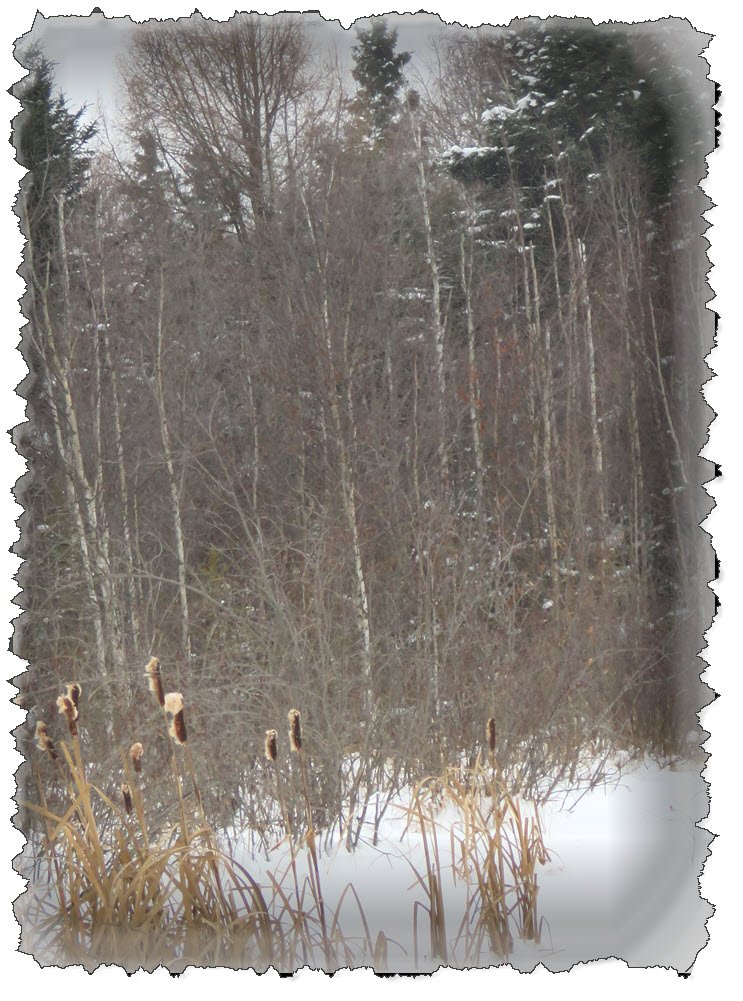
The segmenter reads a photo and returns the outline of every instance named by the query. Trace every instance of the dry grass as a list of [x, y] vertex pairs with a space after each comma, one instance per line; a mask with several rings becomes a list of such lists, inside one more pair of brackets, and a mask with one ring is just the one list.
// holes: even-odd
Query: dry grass
[[[491, 767], [485, 767], [479, 757], [472, 768], [448, 768], [443, 776], [423, 781], [416, 786], [408, 814], [408, 823], [415, 825], [420, 832], [424, 848], [425, 872], [413, 867], [416, 878], [426, 895], [427, 904], [417, 904], [414, 917], [416, 964], [418, 956], [418, 908], [428, 915], [430, 953], [446, 962], [450, 959], [442, 885], [442, 865], [440, 855], [441, 830], [449, 834], [452, 878], [462, 880], [467, 888], [465, 910], [452, 944], [452, 950], [469, 962], [476, 962], [487, 950], [500, 957], [511, 953], [514, 932], [526, 940], [540, 941], [541, 924], [537, 912], [538, 887], [536, 868], [550, 859], [543, 840], [538, 808], [532, 803], [530, 817], [510, 792], [493, 756]], [[445, 808], [454, 808], [455, 822], [450, 817], [439, 819]]]
[[[153, 692], [171, 743], [175, 817], [153, 831], [148, 828], [146, 750], [139, 740], [121, 749], [121, 775], [111, 795], [88, 780], [80, 737], [83, 709], [67, 695], [60, 702], [60, 712], [67, 724], [68, 738], [55, 744], [43, 723], [36, 730], [37, 747], [67, 792], [61, 808], [49, 809], [40, 768], [36, 767], [39, 802], [22, 804], [41, 818], [45, 826], [44, 848], [50, 879], [48, 891], [28, 917], [37, 946], [57, 963], [120, 963], [127, 969], [152, 968], [162, 963], [174, 973], [190, 965], [225, 965], [291, 971], [306, 965], [332, 970], [349, 965], [373, 964], [377, 970], [389, 969], [388, 938], [381, 930], [374, 939], [356, 889], [348, 883], [332, 909], [323, 895], [310, 789], [311, 764], [298, 710], [289, 714], [289, 744], [299, 766], [306, 833], [299, 840], [291, 829], [275, 730], [266, 732], [266, 755], [285, 828], [288, 858], [284, 871], [268, 872], [261, 885], [220, 843], [206, 819], [194, 772], [184, 719], [187, 708], [180, 693], [161, 694], [156, 686]], [[547, 858], [536, 810], [528, 817], [509, 793], [491, 751], [491, 765], [447, 770], [441, 777], [418, 784], [408, 810], [408, 825], [419, 829], [426, 868], [413, 871], [425, 897], [413, 905], [414, 962], [419, 967], [419, 916], [428, 916], [430, 958], [447, 962], [475, 963], [482, 955], [507, 956], [515, 935], [539, 941], [536, 867]], [[447, 870], [466, 885], [465, 913], [454, 927], [447, 928], [445, 893]], [[349, 939], [343, 928], [350, 907], [356, 910], [363, 932]], [[440, 845], [450, 838], [452, 863], [444, 865]], [[447, 827], [440, 816], [442, 808], [455, 811], [457, 822]], [[306, 877], [300, 878], [297, 856], [306, 851]], [[193, 783], [194, 797], [183, 795], [183, 775]]]

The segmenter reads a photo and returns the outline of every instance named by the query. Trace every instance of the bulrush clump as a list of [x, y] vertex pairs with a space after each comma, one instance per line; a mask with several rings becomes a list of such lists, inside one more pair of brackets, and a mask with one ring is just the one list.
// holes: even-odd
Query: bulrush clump
[[78, 711], [72, 699], [66, 695], [60, 695], [57, 699], [57, 704], [59, 713], [64, 716], [67, 722], [70, 734], [75, 739], [78, 735], [77, 721], [78, 717]]
[[128, 784], [121, 784], [121, 792], [125, 809], [128, 815], [131, 815], [133, 807], [131, 790]]
[[58, 758], [52, 741], [49, 736], [46, 724], [42, 721], [36, 722], [35, 734], [36, 746], [41, 751], [49, 755], [53, 761]]
[[264, 752], [267, 760], [274, 762], [277, 760], [277, 731], [274, 729], [270, 729], [266, 731]]
[[496, 740], [496, 727], [494, 718], [490, 717], [487, 721], [486, 726], [486, 736], [489, 748], [491, 752], [495, 752]]
[[139, 742], [134, 742], [129, 749], [129, 757], [135, 772], [140, 773], [142, 769], [142, 759], [144, 751], [143, 745]]
[[300, 716], [300, 712], [295, 709], [291, 709], [288, 714], [289, 725], [289, 736], [292, 751], [299, 753], [302, 748], [302, 738]]
[[187, 737], [184, 715], [184, 705], [182, 693], [173, 692], [165, 694], [163, 702], [163, 710], [173, 717], [169, 727], [169, 733], [173, 740], [178, 744], [182, 745], [186, 743]]
[[82, 692], [82, 689], [79, 683], [73, 682], [66, 684], [66, 696], [71, 699], [76, 710], [79, 710], [79, 703]]
[[164, 708], [164, 701], [165, 697], [160, 670], [160, 663], [157, 657], [152, 657], [148, 662], [145, 668], [145, 675], [148, 679], [149, 687], [161, 708]]

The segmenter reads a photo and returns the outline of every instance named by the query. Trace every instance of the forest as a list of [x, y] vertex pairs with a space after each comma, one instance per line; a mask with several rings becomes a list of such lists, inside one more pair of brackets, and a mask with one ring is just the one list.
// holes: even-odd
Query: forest
[[[679, 760], [700, 742], [696, 713], [707, 700], [699, 678], [713, 567], [699, 524], [709, 510], [709, 464], [699, 458], [711, 413], [702, 398], [707, 263], [700, 181], [712, 146], [714, 89], [702, 69], [680, 66], [677, 24], [646, 31], [526, 20], [507, 29], [446, 30], [420, 72], [383, 19], [356, 30], [350, 67], [315, 47], [301, 17], [238, 15], [223, 24], [194, 15], [190, 20], [140, 25], [120, 66], [121, 118], [115, 126], [67, 103], [42, 48], [25, 49], [14, 140], [27, 173], [16, 207], [26, 241], [23, 350], [28, 421], [13, 433], [30, 471], [19, 484], [22, 572], [14, 651], [29, 667], [16, 681], [28, 721], [19, 730], [19, 797], [61, 817], [71, 781], [59, 776], [63, 755], [76, 781], [106, 790], [109, 827], [119, 788], [144, 745], [149, 789], [125, 810], [151, 831], [178, 815], [184, 842], [196, 814], [217, 833], [238, 826], [263, 845], [305, 834], [319, 941], [331, 966], [314, 838], [357, 846], [372, 822], [375, 837], [394, 795], [455, 764], [508, 785], [511, 794], [538, 800], [545, 781], [597, 782], [617, 753]], [[40, 812], [22, 805], [15, 822], [43, 832]], [[503, 955], [509, 920], [490, 934], [491, 949]], [[283, 738], [291, 707], [302, 713], [300, 733]]]

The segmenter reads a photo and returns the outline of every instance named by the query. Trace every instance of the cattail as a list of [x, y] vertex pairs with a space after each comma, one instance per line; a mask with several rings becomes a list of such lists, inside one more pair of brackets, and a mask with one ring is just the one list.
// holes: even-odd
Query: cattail
[[48, 734], [47, 727], [43, 721], [38, 721], [35, 730], [35, 738], [37, 748], [44, 753], [48, 753], [52, 760], [56, 760], [57, 758], [53, 743]]
[[291, 748], [294, 752], [300, 753], [302, 746], [302, 738], [300, 716], [300, 711], [293, 709], [288, 712], [288, 718], [290, 726], [289, 733]]
[[64, 715], [67, 722], [70, 734], [74, 738], [78, 736], [78, 730], [76, 721], [78, 717], [78, 712], [72, 699], [66, 695], [60, 695], [57, 699], [58, 712], [62, 715]]
[[79, 703], [82, 692], [82, 689], [80, 684], [76, 682], [66, 683], [66, 696], [71, 699], [77, 711], [79, 708]]
[[170, 724], [169, 729], [170, 735], [175, 742], [180, 745], [184, 745], [187, 739], [187, 735], [183, 710], [179, 710], [174, 716]]
[[265, 742], [265, 747], [264, 751], [266, 759], [273, 762], [277, 761], [277, 731], [274, 729], [270, 729], [266, 731]]
[[159, 659], [153, 656], [147, 664], [145, 668], [145, 675], [148, 679], [150, 691], [153, 693], [159, 705], [164, 708], [164, 691], [161, 676]]
[[125, 809], [128, 815], [131, 815], [133, 807], [131, 792], [131, 790], [128, 784], [121, 784], [121, 792], [123, 799]]
[[496, 732], [495, 719], [491, 717], [487, 720], [486, 727], [486, 736], [489, 748], [491, 752], [495, 752], [496, 740]]
[[173, 716], [182, 711], [184, 703], [182, 694], [177, 692], [171, 692], [164, 695], [162, 706], [165, 712]]
[[143, 745], [139, 742], [137, 742], [132, 744], [129, 750], [129, 756], [135, 772], [140, 773], [142, 769]]
[[186, 743], [187, 737], [184, 715], [184, 703], [182, 694], [177, 692], [166, 693], [163, 702], [163, 708], [165, 712], [173, 717], [169, 726], [169, 733], [173, 740], [178, 744], [182, 745]]

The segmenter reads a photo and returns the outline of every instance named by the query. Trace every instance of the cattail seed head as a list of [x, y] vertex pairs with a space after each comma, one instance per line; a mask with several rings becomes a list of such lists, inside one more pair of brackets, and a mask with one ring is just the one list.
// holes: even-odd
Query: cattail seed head
[[76, 710], [78, 710], [80, 698], [82, 693], [82, 689], [79, 683], [73, 682], [66, 684], [66, 696], [71, 699]]
[[270, 729], [266, 731], [265, 744], [265, 756], [267, 760], [274, 762], [277, 760], [277, 731], [274, 729]]
[[67, 722], [70, 734], [73, 738], [78, 736], [78, 731], [76, 721], [78, 717], [78, 712], [71, 698], [66, 695], [60, 695], [57, 699], [58, 712], [62, 715], [64, 715]]
[[135, 772], [140, 773], [142, 769], [142, 759], [144, 751], [143, 746], [140, 742], [137, 742], [132, 744], [129, 750], [129, 756]]
[[49, 736], [46, 724], [42, 721], [36, 722], [35, 734], [36, 746], [41, 752], [49, 754], [52, 760], [56, 760], [57, 757], [52, 740]]
[[159, 659], [153, 656], [147, 664], [145, 668], [145, 675], [148, 679], [149, 687], [160, 706], [164, 708], [164, 690], [161, 676]]
[[487, 720], [486, 727], [486, 737], [490, 751], [494, 752], [496, 744], [496, 732], [495, 719], [491, 717]]
[[131, 815], [133, 807], [131, 790], [128, 784], [121, 784], [121, 792], [123, 799], [125, 809], [128, 815]]
[[289, 734], [291, 749], [295, 752], [300, 753], [302, 746], [302, 738], [300, 716], [300, 711], [293, 709], [288, 712], [289, 728]]
[[183, 745], [186, 743], [187, 735], [183, 710], [182, 709], [174, 715], [169, 727], [169, 731], [170, 735], [176, 744]]
[[184, 704], [182, 694], [177, 692], [172, 692], [165, 694], [162, 706], [165, 712], [173, 716], [181, 712], [182, 712]]

